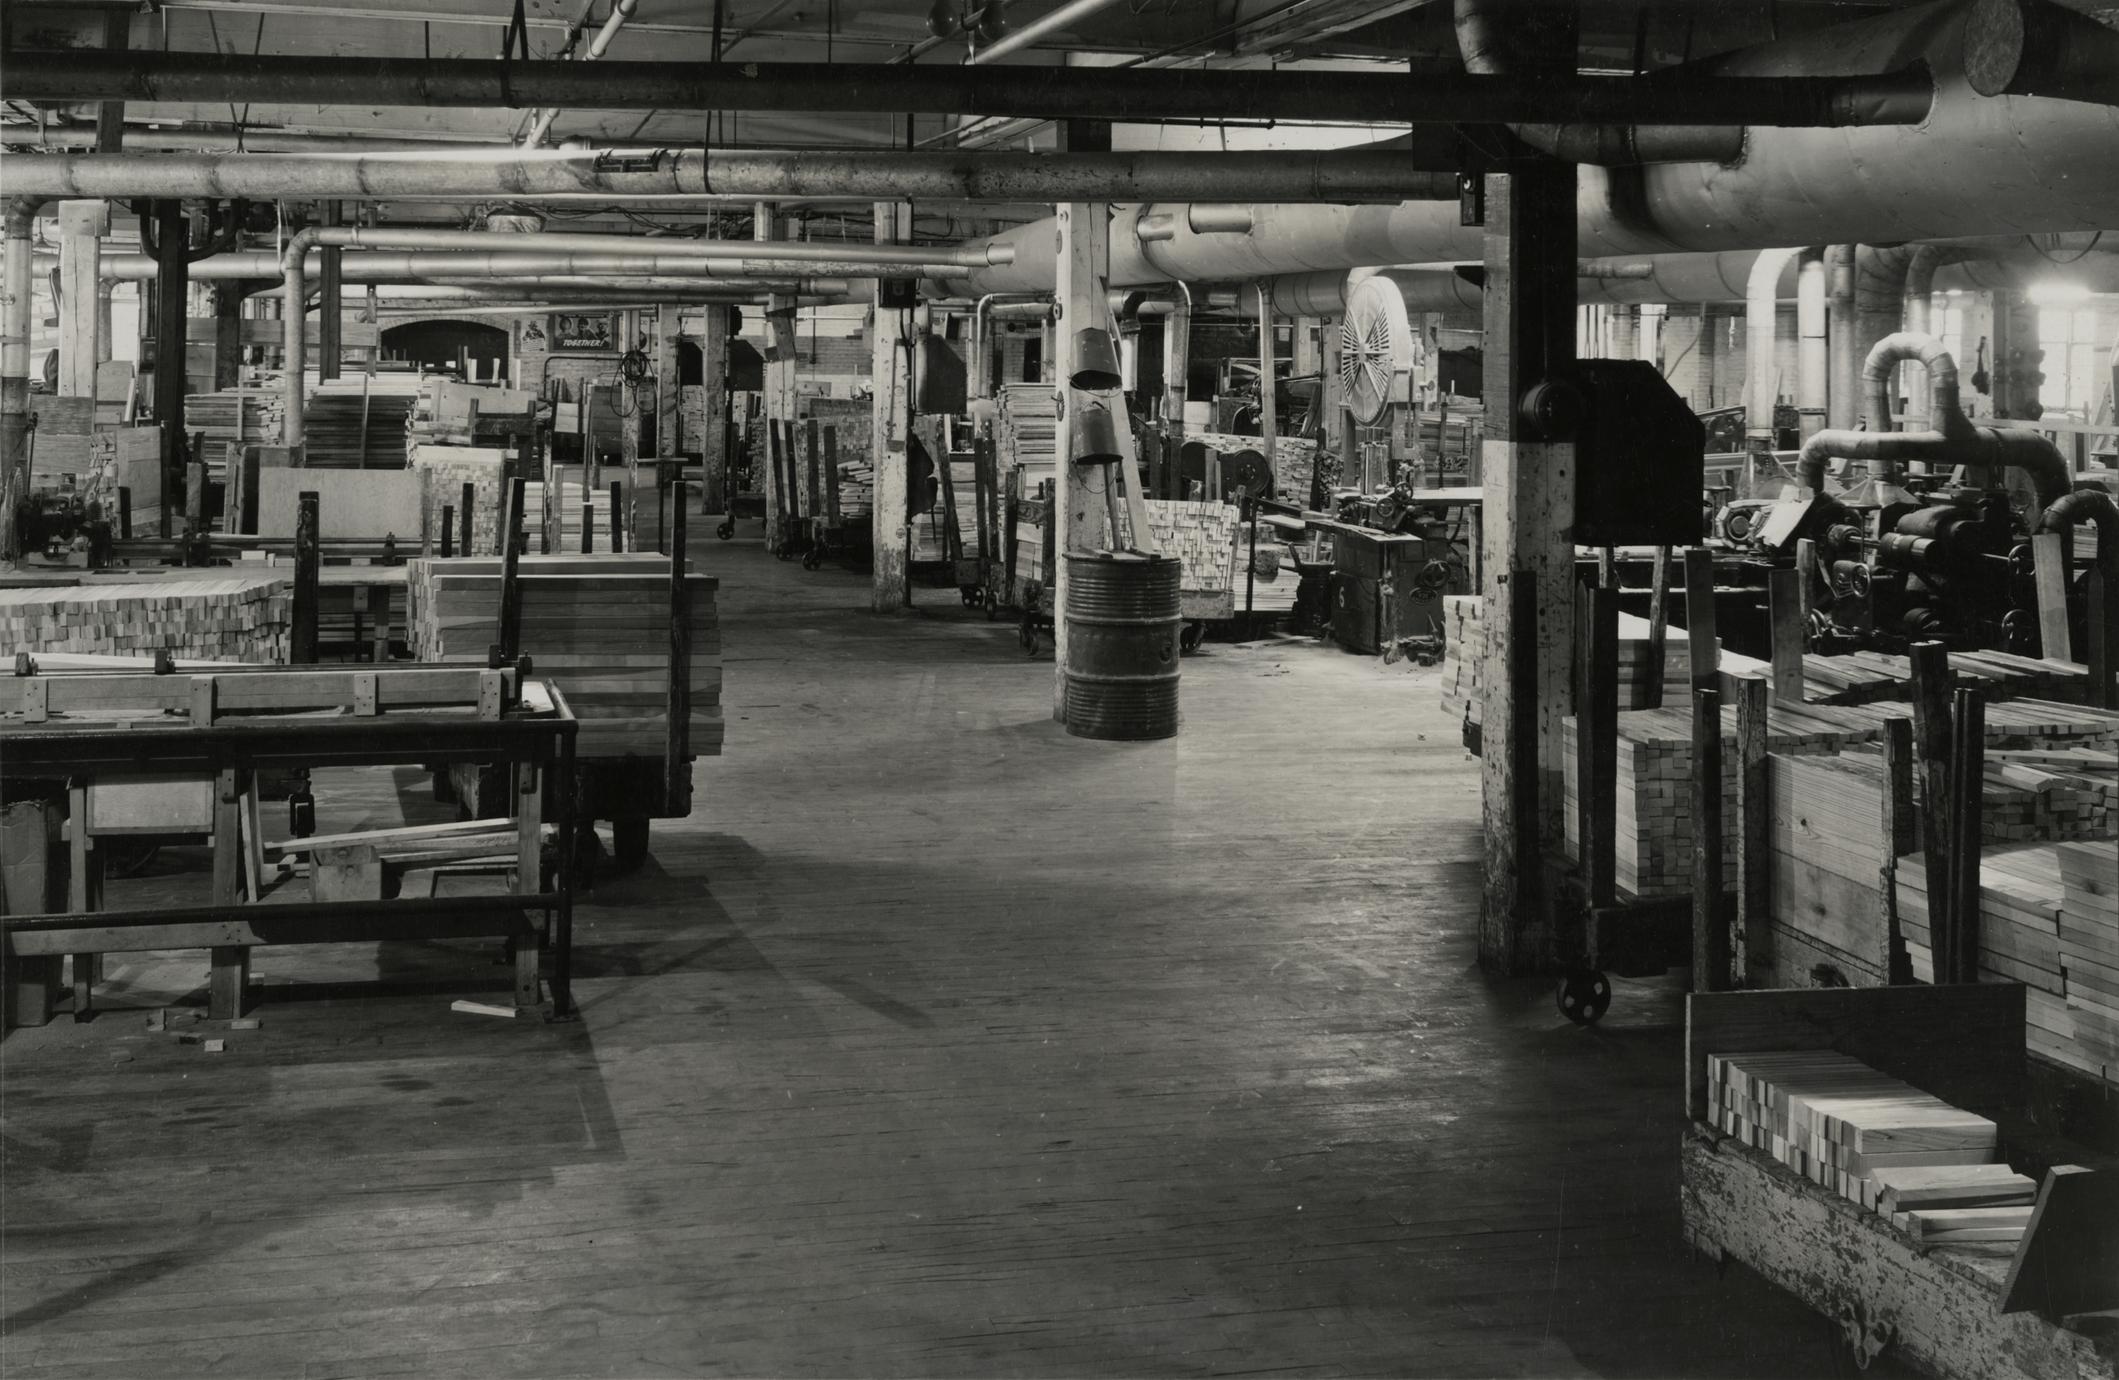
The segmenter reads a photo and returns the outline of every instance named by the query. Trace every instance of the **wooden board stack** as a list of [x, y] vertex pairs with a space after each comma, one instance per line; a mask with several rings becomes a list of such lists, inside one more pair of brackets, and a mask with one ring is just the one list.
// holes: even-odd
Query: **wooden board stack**
[[1994, 1251], [2010, 1251], [2026, 1229], [2036, 1184], [1998, 1162], [1999, 1130], [1991, 1120], [1961, 1109], [1833, 1050], [1707, 1055], [1709, 1087], [1716, 1127], [1841, 1197], [1882, 1213], [1925, 1245], [1969, 1246]]
[[[667, 697], [670, 656], [668, 557], [645, 553], [595, 556], [526, 556], [518, 562], [522, 601], [522, 651], [532, 657], [538, 675], [557, 683], [581, 723], [577, 750], [582, 757], [663, 757], [667, 735]], [[408, 562], [408, 612], [416, 655], [424, 661], [483, 662], [496, 639], [501, 562], [483, 557]], [[721, 654], [715, 593], [719, 581], [703, 575], [689, 575], [691, 643], [690, 747], [694, 756], [719, 755], [724, 737], [720, 704]]]
[[[1303, 438], [1281, 436], [1276, 439], [1273, 453], [1268, 459], [1274, 478], [1275, 498], [1308, 507], [1317, 459], [1317, 443]], [[1197, 441], [1221, 453], [1229, 454], [1245, 450], [1263, 452], [1263, 437], [1209, 431], [1187, 431], [1184, 437], [1185, 442]]]
[[[2022, 696], [2079, 700], [2087, 689], [2087, 668], [2066, 661], [2044, 660], [1995, 650], [1952, 652], [1949, 658], [1955, 684], [1982, 690], [1991, 701]], [[1832, 655], [1805, 655], [1806, 698], [1817, 703], [1855, 704], [1907, 698], [1911, 664], [1907, 657], [1869, 651]]]
[[283, 397], [276, 383], [194, 394], [185, 399], [185, 420], [188, 431], [205, 433], [209, 454], [221, 454], [223, 442], [278, 445], [282, 434]]
[[[602, 480], [589, 490], [591, 545], [587, 553], [583, 553], [582, 538], [584, 480], [579, 466], [571, 470], [559, 469], [553, 486], [534, 481], [525, 484], [525, 524], [529, 551], [544, 554], [610, 554], [612, 547], [609, 482], [623, 478], [624, 469], [604, 470]], [[550, 488], [556, 529], [556, 546], [547, 553], [542, 517]]]
[[419, 378], [406, 372], [344, 377], [317, 385], [307, 400], [304, 424], [306, 466], [324, 469], [403, 469], [407, 463], [406, 424], [419, 388]]
[[1483, 694], [1481, 671], [1485, 650], [1482, 615], [1483, 595], [1447, 595], [1442, 598], [1445, 647], [1441, 670], [1441, 706], [1452, 722], [1480, 725], [1483, 720]]
[[[472, 555], [496, 554], [505, 460], [499, 449], [424, 444], [413, 449], [409, 466], [423, 476], [428, 531], [435, 533], [438, 551], [443, 507], [460, 508], [464, 483], [474, 484]], [[460, 539], [462, 519], [460, 510], [452, 517]], [[526, 514], [538, 511], [525, 499]], [[526, 515], [525, 524], [534, 528], [534, 519]], [[460, 545], [451, 548], [462, 554]]]
[[1180, 584], [1184, 592], [1221, 593], [1238, 584], [1235, 541], [1241, 510], [1234, 504], [1223, 502], [1146, 499], [1150, 528], [1161, 554], [1179, 557], [1183, 565]]
[[852, 460], [841, 460], [838, 465], [839, 510], [842, 519], [866, 517], [873, 511], [874, 473], [872, 462], [866, 457]]
[[947, 535], [953, 509], [959, 549], [966, 560], [975, 557], [978, 549], [977, 462], [970, 451], [948, 453], [950, 488], [945, 492], [937, 479], [934, 503], [911, 515], [909, 559], [915, 562], [933, 562], [950, 559]]
[[[1692, 886], [1691, 717], [1689, 709], [1665, 708], [1620, 713], [1616, 774], [1615, 875], [1619, 890], [1636, 898], [1683, 894]], [[1791, 755], [1829, 754], [1874, 739], [1880, 731], [1881, 715], [1848, 709], [1775, 705], [1769, 717], [1769, 751]], [[1735, 709], [1725, 704], [1722, 716], [1724, 746], [1723, 813], [1725, 858], [1734, 858], [1739, 836]], [[1566, 846], [1570, 857], [1578, 853], [1576, 758], [1577, 720], [1569, 715], [1563, 722]]]
[[2085, 1062], [2093, 1064], [2108, 1083], [2119, 1083], [2119, 849], [2108, 844], [2075, 842], [2059, 844], [2054, 850], [2063, 893], [2057, 913], [2058, 952], [2063, 976], [2063, 996], [2077, 1051]]
[[424, 444], [472, 444], [474, 418], [522, 417], [538, 403], [535, 393], [462, 381], [430, 373], [423, 376], [395, 375], [390, 391], [406, 395], [400, 429], [405, 433], [407, 449]]
[[160, 651], [201, 660], [278, 663], [286, 659], [290, 596], [288, 580], [279, 576], [230, 576], [222, 578], [173, 580], [160, 583], [110, 584], [0, 590], [0, 654], [84, 653], [140, 656]]
[[91, 398], [38, 394], [29, 398], [29, 408], [35, 423], [30, 441], [32, 481], [56, 482], [60, 476], [85, 475], [90, 467], [95, 403]]
[[[995, 432], [997, 470], [1002, 493], [1034, 494], [1040, 484], [1055, 477], [1057, 422], [1052, 384], [1007, 384], [998, 389]], [[1011, 486], [1010, 477], [1017, 470], [1023, 471], [1020, 488]]]
[[[1445, 641], [1442, 682], [1443, 707], [1460, 722], [1468, 709], [1474, 725], [1483, 719], [1479, 664], [1484, 652], [1482, 595], [1443, 596]], [[1645, 618], [1623, 613], [1619, 616], [1619, 704], [1622, 709], [1638, 709], [1648, 705], [1653, 679], [1649, 665], [1650, 625]], [[1665, 705], [1685, 704], [1689, 679], [1689, 645], [1684, 628], [1667, 628], [1661, 682]], [[1724, 650], [1718, 664], [1731, 673], [1759, 670], [1760, 664]]]

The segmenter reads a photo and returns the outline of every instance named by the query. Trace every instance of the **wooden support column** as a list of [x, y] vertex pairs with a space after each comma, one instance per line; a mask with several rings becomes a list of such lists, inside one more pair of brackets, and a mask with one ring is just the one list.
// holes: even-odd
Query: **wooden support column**
[[[153, 374], [153, 410], [161, 431], [160, 444], [163, 536], [169, 534], [168, 524], [188, 472], [191, 457], [185, 426], [185, 357], [188, 346], [187, 324], [189, 263], [188, 224], [180, 201], [163, 200], [153, 203], [157, 265], [155, 288], [155, 366]], [[193, 502], [187, 493], [187, 507]]]
[[[910, 352], [913, 338], [913, 312], [881, 306], [882, 282], [878, 280], [871, 337], [872, 425], [874, 449], [871, 516], [873, 560], [872, 609], [879, 613], [895, 612], [907, 606], [909, 594], [909, 448], [911, 436]], [[899, 203], [879, 202], [874, 204], [874, 239], [879, 244], [899, 241], [904, 208]], [[947, 465], [946, 455], [935, 455], [935, 464]]]
[[1952, 884], [1949, 862], [1951, 769], [1953, 738], [1951, 720], [1951, 674], [1944, 645], [1937, 642], [1920, 642], [1909, 647], [1911, 697], [1913, 702], [1915, 751], [1921, 779], [1919, 832], [1927, 888], [1934, 980], [1945, 981], [1954, 930], [1950, 904]]
[[1188, 398], [1188, 382], [1191, 311], [1186, 299], [1180, 294], [1170, 314], [1163, 318], [1164, 436], [1163, 470], [1166, 488], [1161, 497], [1176, 497], [1181, 481], [1180, 453], [1184, 435], [1184, 411]]
[[1551, 943], [1551, 917], [1542, 877], [1544, 855], [1559, 848], [1562, 822], [1562, 723], [1572, 706], [1574, 445], [1530, 435], [1515, 416], [1524, 392], [1574, 359], [1575, 173], [1572, 166], [1534, 158], [1485, 179], [1485, 317], [1482, 559], [1485, 581], [1485, 703], [1482, 751], [1486, 888], [1479, 935], [1480, 961], [1492, 971], [1516, 974], [1540, 966]]
[[1731, 987], [1743, 989], [1772, 962], [1772, 836], [1769, 764], [1771, 689], [1766, 681], [1753, 675], [1736, 680], [1738, 772], [1738, 903], [1730, 939]]
[[[641, 424], [639, 407], [643, 400], [637, 390], [627, 390], [620, 383], [620, 459], [627, 469], [628, 484], [637, 492], [637, 469], [640, 456]], [[629, 309], [621, 314], [621, 337], [627, 350], [640, 348], [643, 343], [643, 312]], [[625, 395], [627, 391], [632, 393], [630, 399]]]
[[[1074, 467], [1070, 434], [1073, 399], [1069, 381], [1077, 369], [1076, 333], [1086, 329], [1108, 329], [1108, 281], [1110, 269], [1110, 206], [1096, 201], [1057, 204], [1059, 242], [1055, 302], [1053, 383], [1062, 411], [1056, 429], [1054, 640], [1055, 644], [1054, 718], [1063, 721], [1068, 637], [1065, 609], [1068, 586], [1065, 553], [1095, 549], [1110, 541], [1102, 485], [1111, 481], [1112, 467], [1100, 467], [1086, 475]], [[1109, 150], [1110, 129], [1108, 123], [1072, 121], [1063, 126], [1065, 148], [1071, 151]]]
[[[318, 277], [318, 332], [316, 358], [320, 383], [340, 378], [342, 352], [342, 248], [326, 244], [319, 248], [320, 267]], [[342, 206], [337, 200], [323, 202], [321, 210], [321, 224], [326, 227], [339, 227], [342, 222]]]
[[727, 378], [730, 325], [730, 307], [711, 304], [704, 309], [704, 326], [700, 342], [702, 369], [704, 435], [697, 438], [702, 455], [702, 512], [722, 512], [729, 455], [729, 392]]
[[665, 304], [656, 309], [656, 345], [654, 353], [656, 437], [655, 453], [658, 458], [674, 458], [679, 450], [679, 391], [678, 348], [681, 309], [676, 304]]
[[98, 200], [63, 201], [59, 207], [60, 253], [59, 360], [58, 393], [65, 397], [93, 398], [98, 350], [98, 312], [99, 260], [102, 236], [110, 229], [108, 203]]

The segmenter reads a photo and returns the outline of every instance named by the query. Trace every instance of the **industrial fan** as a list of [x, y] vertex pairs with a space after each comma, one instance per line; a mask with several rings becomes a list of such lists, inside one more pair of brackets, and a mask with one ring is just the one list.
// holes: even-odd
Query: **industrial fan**
[[1340, 375], [1345, 406], [1362, 425], [1375, 425], [1384, 420], [1391, 404], [1409, 401], [1413, 373], [1419, 362], [1420, 345], [1411, 327], [1400, 290], [1393, 280], [1380, 275], [1361, 280], [1349, 294], [1341, 325]]

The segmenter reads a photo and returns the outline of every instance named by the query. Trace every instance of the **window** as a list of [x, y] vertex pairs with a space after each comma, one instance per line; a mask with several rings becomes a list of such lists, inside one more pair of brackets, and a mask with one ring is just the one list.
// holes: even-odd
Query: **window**
[[2103, 403], [2111, 387], [2112, 353], [2115, 335], [2119, 335], [2119, 301], [2108, 300], [2102, 303], [2044, 308], [2039, 311], [2039, 342], [2045, 353], [2041, 367], [2046, 377], [2040, 395], [2049, 412], [2065, 412], [2080, 420], [2088, 420]]

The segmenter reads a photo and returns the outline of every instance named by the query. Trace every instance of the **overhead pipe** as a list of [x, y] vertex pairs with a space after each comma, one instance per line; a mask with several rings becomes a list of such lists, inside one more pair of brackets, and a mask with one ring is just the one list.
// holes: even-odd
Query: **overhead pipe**
[[[1137, 239], [1149, 242], [1174, 239], [1180, 219], [1193, 234], [1249, 234], [1256, 220], [1249, 205], [1194, 203], [1169, 212], [1145, 212], [1136, 219], [1134, 230]], [[1415, 196], [1442, 191], [1445, 174], [1431, 173], [1421, 177], [1420, 188], [1410, 193]], [[1447, 175], [1448, 196], [1455, 196], [1454, 175]]]
[[[592, 40], [581, 61], [593, 61], [603, 57], [616, 34], [633, 15], [639, 0], [616, 0], [604, 24]], [[537, 147], [544, 142], [561, 111], [558, 107], [548, 107], [536, 113], [531, 125], [521, 142], [524, 147]]]
[[[1656, 127], [1575, 121], [1568, 123], [1511, 124], [1510, 129], [1527, 144], [1563, 161], [1611, 166], [1672, 162], [1733, 162], [1742, 154], [1744, 134], [1742, 127]], [[1501, 0], [1454, 0], [1453, 19], [1459, 51], [1467, 73], [1507, 77], [1515, 67], [1509, 56], [1512, 46], [1502, 35], [1510, 25], [1522, 25], [1521, 6], [1508, 6]]]
[[1772, 451], [1775, 439], [1774, 412], [1778, 397], [1775, 345], [1780, 283], [1788, 267], [1795, 262], [1802, 251], [1792, 248], [1763, 250], [1754, 261], [1747, 278], [1746, 305], [1746, 370], [1747, 374], [1746, 425], [1747, 448], [1754, 452]]
[[968, 64], [989, 63], [1023, 50], [1042, 39], [1114, 6], [1120, 0], [1071, 0], [1046, 14], [970, 52], [965, 59]]
[[22, 556], [18, 515], [29, 491], [28, 388], [33, 318], [31, 238], [41, 203], [29, 198], [9, 198], [4, 207], [5, 263], [0, 268], [0, 565], [13, 566]]
[[1964, 415], [1959, 402], [1958, 368], [1952, 356], [1932, 337], [1900, 332], [1878, 343], [1865, 361], [1862, 378], [1871, 410], [1888, 415], [1890, 382], [1893, 369], [1900, 361], [1917, 360], [1926, 368], [1929, 385], [1931, 430], [1916, 432], [1825, 430], [1808, 437], [1797, 459], [1798, 475], [1814, 494], [1823, 495], [1827, 467], [1833, 458], [1870, 461], [1872, 475], [1888, 479], [1899, 477], [1908, 461], [1934, 465], [2022, 469], [2030, 476], [2039, 509], [2049, 511], [2069, 492], [2069, 468], [2052, 442], [2038, 431], [1974, 424]]
[[[342, 275], [349, 282], [389, 282], [427, 276], [524, 276], [543, 274], [655, 276], [708, 279], [783, 278], [812, 276], [873, 277], [880, 267], [892, 275], [934, 278], [956, 271], [952, 265], [908, 260], [902, 262], [771, 257], [709, 258], [648, 252], [662, 240], [634, 240], [644, 253], [568, 253], [439, 251], [431, 253], [362, 252], [342, 258]], [[211, 280], [238, 280], [278, 276], [282, 257], [270, 251], [240, 251], [211, 256], [192, 265], [189, 276]], [[106, 252], [99, 261], [100, 276], [111, 281], [152, 281], [160, 270], [151, 255]], [[320, 269], [320, 255], [313, 255], [304, 272], [315, 273]], [[36, 254], [35, 262], [56, 264], [56, 255]], [[775, 244], [761, 247], [773, 250], [795, 246]]]
[[1354, 149], [1301, 152], [1111, 153], [737, 151], [682, 148], [587, 150], [499, 150], [313, 154], [8, 154], [0, 158], [0, 174], [21, 194], [74, 198], [390, 199], [425, 196], [526, 200], [586, 193], [602, 196], [835, 197], [881, 200], [1133, 201], [1211, 199], [1238, 185], [1265, 202], [1394, 202], [1410, 197], [1455, 200], [1455, 173], [1435, 171], [1416, 153]]
[[1973, 0], [1967, 20], [1967, 74], [1975, 90], [1986, 96], [2030, 95], [2110, 105], [2119, 103], [2119, 30], [2049, 0]]
[[1823, 127], [1918, 122], [1931, 84], [1918, 66], [1840, 77], [1724, 75], [1644, 79], [1572, 73], [1533, 83], [1477, 74], [1427, 76], [1293, 68], [1254, 69], [1058, 67], [1028, 71], [1000, 66], [792, 63], [602, 62], [398, 58], [17, 48], [9, 52], [11, 99], [61, 104], [113, 100], [201, 105], [238, 103], [491, 109], [525, 104], [615, 110], [934, 114], [1066, 119], [1097, 111], [1123, 111], [1129, 120], [1224, 119], [1234, 109], [1254, 118], [1366, 124], [1587, 122], [1617, 124]]
[[1009, 294], [990, 293], [981, 296], [973, 306], [970, 344], [972, 356], [971, 384], [973, 397], [988, 398], [993, 397], [994, 381], [989, 375], [991, 351], [987, 337], [989, 314], [995, 306], [1036, 303], [1049, 303], [1049, 299], [1035, 294]]
[[[2071, 560], [2073, 529], [2086, 522], [2094, 527], [2096, 534], [2096, 557], [2107, 599], [2119, 597], [2119, 503], [2107, 489], [2086, 486], [2076, 488], [2047, 505], [2037, 524], [2037, 532], [2059, 534], [2064, 538], [2063, 556]], [[2099, 696], [2111, 693], [2109, 685], [2100, 685], [2094, 689]]]
[[1860, 368], [1855, 352], [1855, 286], [1857, 245], [1842, 243], [1828, 246], [1825, 251], [1828, 384], [1826, 394], [1827, 424], [1833, 428], [1852, 429], [1860, 416], [1857, 399]]
[[[1594, 257], [1750, 249], [1839, 241], [1881, 244], [2052, 231], [2089, 232], [2119, 224], [2119, 179], [2083, 174], [2108, 163], [2119, 142], [2119, 109], [2026, 97], [1981, 98], [1965, 80], [1963, 7], [1945, 1], [1846, 24], [1723, 58], [1717, 70], [1875, 71], [1917, 57], [1935, 72], [1935, 103], [1919, 129], [1863, 128], [1827, 133], [1752, 125], [1739, 163], [1704, 174], [1699, 167], [1654, 165], [1630, 170], [1579, 167], [1577, 201], [1581, 253]], [[1181, 228], [1169, 242], [1141, 244], [1121, 232], [1112, 237], [1111, 279], [1119, 287], [1171, 280], [1214, 281], [1370, 265], [1480, 260], [1481, 229], [1462, 226], [1456, 204], [1411, 201], [1385, 207], [1257, 207], [1259, 225], [1251, 236], [1196, 236]], [[1054, 279], [1054, 224], [1048, 217], [989, 238], [1018, 246], [1022, 256], [1009, 270], [978, 272], [953, 285], [960, 292], [1049, 289]]]

